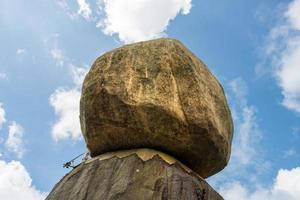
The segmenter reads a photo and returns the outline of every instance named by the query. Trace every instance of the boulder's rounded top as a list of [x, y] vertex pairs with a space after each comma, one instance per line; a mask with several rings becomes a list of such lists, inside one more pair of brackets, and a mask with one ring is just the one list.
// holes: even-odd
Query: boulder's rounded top
[[145, 148], [150, 148], [162, 151], [173, 156], [204, 177], [208, 177], [224, 168], [229, 160], [233, 128], [231, 114], [222, 87], [206, 66], [178, 40], [166, 38], [126, 45], [104, 54], [97, 59], [84, 80], [80, 106], [80, 114], [82, 131], [88, 147], [93, 157], [108, 152], [122, 149]]
[[184, 47], [183, 43], [176, 39], [172, 38], [160, 38], [156, 39], [152, 39], [152, 40], [138, 42], [124, 45], [118, 48], [116, 48], [106, 53], [109, 53], [115, 51], [119, 49], [128, 48], [138, 48], [140, 46], [151, 46], [151, 45], [155, 46], [161, 44], [169, 45], [173, 45], [175, 44], [180, 45]]

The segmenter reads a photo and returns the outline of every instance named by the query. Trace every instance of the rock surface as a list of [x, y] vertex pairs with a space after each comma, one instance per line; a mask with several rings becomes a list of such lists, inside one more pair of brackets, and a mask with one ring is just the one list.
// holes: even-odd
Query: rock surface
[[134, 200], [182, 200], [186, 199], [193, 200], [223, 200], [223, 198], [216, 192], [202, 179], [196, 174], [192, 172], [188, 172], [176, 163], [171, 165], [166, 162], [157, 155], [146, 161], [144, 161], [135, 154], [123, 158], [113, 157], [105, 160], [95, 159], [81, 164], [64, 177], [54, 188], [45, 200]]
[[229, 160], [233, 128], [232, 119], [222, 87], [206, 66], [182, 44], [178, 40], [168, 39], [158, 39], [124, 46], [107, 53], [97, 59], [84, 80], [80, 106], [80, 114], [82, 131], [88, 148], [92, 156], [96, 156], [106, 152], [123, 149], [142, 148], [150, 148], [159, 150], [173, 156], [188, 166], [204, 178], [211, 176], [224, 168]]

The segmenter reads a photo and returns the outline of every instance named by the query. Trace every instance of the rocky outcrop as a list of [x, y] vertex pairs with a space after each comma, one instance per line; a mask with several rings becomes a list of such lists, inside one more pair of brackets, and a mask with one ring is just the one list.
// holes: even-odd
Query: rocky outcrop
[[[221, 196], [209, 186], [204, 179], [222, 170], [228, 162], [230, 155], [233, 127], [232, 119], [222, 87], [206, 66], [179, 41], [171, 39], [158, 39], [124, 46], [107, 53], [97, 59], [84, 80], [80, 105], [80, 118], [82, 131], [92, 158], [83, 162], [64, 177], [54, 188], [45, 200], [182, 200], [224, 200]], [[69, 162], [64, 166], [71, 166]]]
[[98, 58], [84, 80], [80, 108], [81, 127], [87, 146], [93, 157], [107, 152], [121, 149], [148, 148], [159, 150], [175, 157], [200, 175], [205, 178], [218, 172], [224, 168], [229, 160], [233, 128], [232, 119], [222, 87], [206, 66], [179, 41], [171, 39], [158, 39], [124, 46], [107, 53]]
[[81, 164], [65, 176], [54, 188], [45, 200], [135, 200], [182, 200], [186, 199], [193, 200], [222, 200], [223, 198], [216, 192], [201, 178], [197, 174], [187, 170], [178, 163], [169, 164], [165, 159], [161, 158], [159, 154], [155, 154], [147, 159], [141, 155], [142, 157], [135, 153], [131, 153], [125, 156], [108, 156], [97, 157], [91, 160]]

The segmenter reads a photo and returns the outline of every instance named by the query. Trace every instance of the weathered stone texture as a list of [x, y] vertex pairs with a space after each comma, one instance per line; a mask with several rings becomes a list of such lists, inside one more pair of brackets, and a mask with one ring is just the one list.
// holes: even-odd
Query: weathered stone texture
[[187, 199], [192, 200], [223, 200], [223, 198], [216, 192], [202, 179], [196, 174], [192, 172], [188, 172], [178, 164], [169, 164], [162, 159], [157, 155], [149, 160], [144, 161], [135, 154], [123, 158], [113, 157], [105, 160], [95, 159], [86, 163], [82, 163], [63, 178], [54, 188], [45, 200], [183, 200]]
[[106, 152], [122, 149], [143, 148], [150, 148], [159, 150], [175, 157], [200, 175], [205, 178], [218, 172], [224, 168], [229, 160], [233, 128], [232, 119], [222, 87], [216, 79], [202, 62], [177, 40], [169, 39], [158, 39], [124, 46], [107, 53], [97, 59], [84, 80], [80, 108], [81, 127], [88, 148], [92, 156], [96, 156]]

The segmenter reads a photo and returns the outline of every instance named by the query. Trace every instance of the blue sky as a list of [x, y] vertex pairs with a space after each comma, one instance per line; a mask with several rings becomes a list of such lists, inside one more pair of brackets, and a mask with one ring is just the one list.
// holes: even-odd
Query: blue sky
[[124, 44], [161, 37], [172, 37], [180, 40], [207, 64], [223, 85], [234, 117], [235, 131], [231, 160], [227, 168], [218, 174], [208, 179], [209, 183], [228, 200], [242, 199], [257, 200], [264, 199], [293, 200], [300, 199], [300, 60], [300, 0], [229, 0], [225, 1], [157, 0], [148, 1], [144, 0], [58, 0], [54, 1], [40, 0], [1, 0], [0, 5], [0, 149], [0, 199], [26, 199], [33, 200], [42, 199], [68, 170], [61, 168], [64, 162], [85, 151], [85, 144], [81, 136], [78, 115], [80, 89], [83, 77], [96, 58], [105, 52]]

